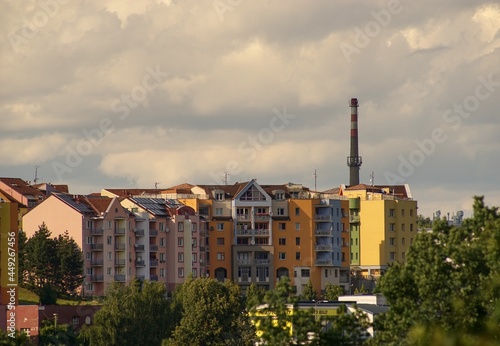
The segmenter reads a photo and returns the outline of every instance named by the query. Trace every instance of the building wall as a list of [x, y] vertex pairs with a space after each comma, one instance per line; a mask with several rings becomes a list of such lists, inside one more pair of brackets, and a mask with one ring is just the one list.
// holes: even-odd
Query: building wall
[[18, 296], [17, 286], [18, 282], [18, 240], [17, 217], [18, 212], [17, 203], [0, 203], [0, 305], [17, 304]]

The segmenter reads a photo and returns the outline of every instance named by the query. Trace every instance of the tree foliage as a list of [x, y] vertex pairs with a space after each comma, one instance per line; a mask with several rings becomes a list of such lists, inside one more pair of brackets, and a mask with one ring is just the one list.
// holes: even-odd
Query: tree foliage
[[70, 325], [64, 324], [56, 324], [50, 320], [45, 320], [42, 326], [39, 331], [38, 346], [55, 346], [78, 345], [78, 340], [77, 335], [75, 331]]
[[265, 293], [265, 291], [257, 286], [253, 281], [250, 286], [247, 288], [246, 293], [246, 305], [248, 310], [249, 310], [258, 305], [262, 303]]
[[334, 285], [331, 283], [327, 283], [325, 286], [325, 292], [324, 299], [328, 300], [329, 301], [334, 301], [338, 300], [338, 297], [344, 294], [344, 290], [341, 286]]
[[230, 281], [222, 283], [210, 278], [190, 278], [177, 289], [174, 295], [174, 309], [180, 308], [182, 312], [181, 320], [175, 328], [170, 339], [164, 343], [167, 345], [254, 345], [254, 330], [250, 323], [249, 317], [244, 311], [245, 307], [238, 285]]
[[311, 280], [309, 280], [307, 284], [305, 286], [302, 292], [299, 297], [300, 300], [312, 301], [318, 299], [318, 295], [315, 289], [314, 288]]
[[164, 286], [160, 283], [144, 281], [142, 284], [136, 281], [126, 286], [119, 283], [114, 283], [109, 286], [102, 308], [95, 314], [93, 324], [89, 327], [84, 327], [80, 333], [80, 338], [85, 345], [95, 346], [159, 345], [169, 334], [172, 328], [171, 312], [169, 308], [169, 303], [165, 297], [166, 291]]
[[0, 346], [32, 346], [33, 344], [28, 336], [23, 332], [16, 330], [14, 334], [14, 337], [9, 336], [9, 334], [5, 331], [1, 329], [0, 330]]
[[[472, 340], [472, 344], [485, 335], [490, 335], [491, 324], [495, 330], [500, 330], [499, 320], [494, 318], [498, 315], [500, 260], [500, 218], [497, 208], [486, 208], [482, 197], [474, 197], [474, 215], [458, 227], [449, 227], [445, 221], [434, 221], [432, 232], [420, 232], [415, 239], [404, 264], [397, 263], [390, 267], [387, 272], [381, 279], [378, 289], [386, 297], [390, 307], [389, 311], [376, 320], [377, 334], [373, 344], [395, 345], [414, 344], [429, 344], [450, 336], [461, 335], [462, 340]], [[463, 345], [470, 345], [464, 341]]]
[[65, 295], [75, 294], [76, 290], [80, 287], [83, 281], [83, 258], [82, 251], [74, 240], [66, 233], [56, 238], [51, 238], [51, 233], [44, 223], [43, 223], [31, 238], [26, 241], [21, 268], [23, 272], [22, 276], [25, 286], [35, 292], [39, 297], [41, 304], [49, 304], [54, 303], [53, 298], [54, 293], [58, 297]]

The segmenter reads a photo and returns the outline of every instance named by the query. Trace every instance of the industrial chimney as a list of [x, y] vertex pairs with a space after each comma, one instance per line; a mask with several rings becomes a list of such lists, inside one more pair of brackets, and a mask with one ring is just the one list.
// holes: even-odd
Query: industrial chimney
[[347, 164], [350, 169], [350, 173], [349, 186], [359, 185], [359, 173], [360, 167], [362, 163], [362, 159], [359, 155], [358, 148], [358, 102], [357, 98], [351, 98], [349, 105], [351, 109], [351, 125], [350, 148], [350, 156], [347, 157]]

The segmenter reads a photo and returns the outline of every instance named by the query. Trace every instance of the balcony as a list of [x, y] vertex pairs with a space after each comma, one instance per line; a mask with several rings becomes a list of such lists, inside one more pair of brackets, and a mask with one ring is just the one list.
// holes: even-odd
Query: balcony
[[255, 231], [254, 229], [254, 234], [257, 235], [269, 235], [269, 229], [256, 229]]
[[314, 216], [314, 221], [332, 221], [333, 219], [332, 215], [328, 214], [322, 215], [317, 214], [315, 215]]
[[103, 235], [103, 229], [101, 228], [93, 228], [95, 229], [91, 229], [90, 232], [91, 235]]
[[135, 244], [135, 247], [134, 245], [136, 252], [144, 252], [145, 250], [145, 245], [141, 244]]
[[255, 265], [269, 265], [270, 263], [270, 259], [255, 259], [254, 261]]
[[200, 246], [199, 249], [200, 252], [205, 252], [206, 251], [206, 247], [204, 246]]
[[135, 229], [134, 232], [136, 236], [144, 236], [145, 232], [145, 230], [143, 229]]
[[103, 259], [92, 259], [91, 261], [91, 265], [94, 266], [102, 266], [103, 264]]
[[252, 236], [253, 232], [253, 230], [251, 229], [240, 229], [236, 231], [236, 235], [239, 236]]
[[160, 262], [156, 259], [152, 259], [154, 260], [150, 260], [150, 267], [157, 267], [159, 263]]
[[204, 230], [200, 230], [199, 233], [200, 237], [205, 237], [206, 235], [206, 231]]
[[124, 235], [125, 233], [125, 228], [117, 228], [114, 230], [114, 234], [120, 235]]
[[115, 275], [114, 278], [115, 281], [118, 282], [125, 282], [126, 276], [124, 275]]
[[350, 215], [349, 218], [349, 222], [352, 223], [359, 223], [360, 221], [360, 216], [358, 215]]
[[254, 261], [253, 259], [242, 259], [238, 258], [237, 260], [237, 264], [240, 265], [251, 265], [255, 262]]
[[317, 244], [319, 245], [315, 245], [314, 250], [317, 251], [333, 251], [333, 245], [329, 244]]
[[269, 213], [262, 213], [258, 214], [255, 214], [254, 219], [256, 221], [268, 221], [270, 220], [270, 216]]
[[144, 267], [145, 265], [145, 261], [143, 260], [136, 260], [135, 262], [135, 266], [138, 267]]
[[125, 251], [126, 245], [125, 243], [115, 243], [114, 249], [117, 251]]
[[243, 215], [237, 215], [236, 219], [239, 221], [251, 221], [251, 216], [246, 214], [241, 214]]
[[158, 245], [150, 244], [150, 251], [153, 252], [157, 252], [158, 250]]
[[91, 251], [102, 251], [103, 249], [103, 244], [90, 244]]
[[158, 281], [158, 275], [150, 275], [150, 281]]
[[92, 275], [91, 278], [91, 282], [103, 282], [103, 275]]
[[149, 231], [149, 235], [152, 237], [158, 236], [159, 232], [158, 234], [158, 230], [154, 229], [150, 229]]
[[333, 260], [331, 259], [316, 259], [315, 262], [315, 266], [333, 266]]
[[115, 266], [125, 266], [126, 260], [124, 259], [115, 259]]
[[331, 229], [325, 230], [319, 229], [315, 229], [314, 234], [316, 236], [332, 236], [333, 234], [333, 230]]

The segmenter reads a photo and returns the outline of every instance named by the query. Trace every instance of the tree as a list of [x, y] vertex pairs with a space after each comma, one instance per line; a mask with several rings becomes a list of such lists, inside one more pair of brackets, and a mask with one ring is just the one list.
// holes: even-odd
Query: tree
[[61, 294], [68, 294], [70, 295], [75, 294], [77, 289], [82, 285], [84, 276], [83, 275], [83, 270], [84, 264], [82, 252], [75, 240], [69, 236], [68, 232], [67, 230], [64, 234], [59, 236], [56, 242], [57, 253], [59, 268], [56, 278], [57, 285]]
[[311, 280], [309, 280], [307, 284], [304, 288], [299, 298], [301, 300], [311, 301], [316, 300], [318, 299], [318, 295], [315, 289], [314, 288]]
[[424, 230], [428, 229], [432, 227], [432, 221], [429, 217], [425, 217], [422, 215], [420, 213], [417, 217], [417, 226], [418, 230]]
[[25, 272], [26, 268], [26, 249], [27, 237], [25, 232], [21, 230], [20, 230], [18, 234], [18, 262], [19, 266], [18, 271], [18, 281], [19, 285], [23, 286], [24, 279], [23, 275]]
[[74, 329], [70, 326], [66, 324], [60, 324], [56, 325], [50, 320], [45, 320], [39, 332], [38, 346], [57, 346], [74, 345], [78, 345], [77, 335]]
[[83, 328], [79, 336], [82, 343], [93, 346], [108, 345], [112, 346], [125, 345], [161, 345], [163, 339], [169, 336], [172, 326], [171, 312], [169, 308], [169, 303], [165, 297], [166, 293], [165, 287], [159, 283], [146, 281], [142, 283], [135, 281], [126, 286], [119, 283], [114, 283], [108, 287], [102, 308], [94, 316], [93, 326]]
[[334, 285], [331, 283], [327, 283], [325, 286], [325, 293], [324, 298], [329, 301], [334, 301], [338, 300], [338, 297], [344, 294], [344, 290], [342, 287]]
[[[475, 197], [473, 207], [474, 213], [473, 218], [465, 220], [461, 226], [451, 228], [442, 220], [434, 222], [432, 232], [421, 232], [417, 235], [404, 264], [397, 263], [391, 266], [380, 281], [378, 289], [387, 299], [390, 309], [375, 320], [377, 333], [373, 343], [388, 345], [403, 345], [417, 342], [430, 343], [432, 339], [420, 339], [421, 331], [430, 338], [453, 335], [462, 335], [464, 339], [470, 338], [474, 340], [484, 334], [488, 334], [489, 327], [498, 315], [499, 288], [498, 281], [500, 270], [500, 218], [497, 208], [486, 208], [482, 197]], [[500, 327], [496, 319], [496, 330]]]
[[248, 310], [262, 303], [265, 294], [264, 290], [258, 287], [257, 286], [253, 281], [246, 291], [246, 305]]
[[23, 332], [16, 330], [14, 333], [14, 337], [9, 336], [4, 330], [0, 329], [0, 345], [3, 346], [32, 346], [33, 344], [28, 336]]
[[210, 278], [187, 279], [174, 294], [174, 306], [182, 307], [182, 318], [174, 330], [170, 339], [164, 343], [168, 345], [253, 345], [255, 335], [248, 316], [244, 311], [244, 305], [239, 288], [236, 284], [230, 281], [222, 283]]
[[321, 331], [318, 342], [318, 344], [322, 346], [335, 345], [361, 345], [368, 339], [367, 330], [370, 325], [369, 319], [365, 313], [355, 306], [353, 312], [348, 311], [346, 305], [341, 305], [339, 313], [335, 316], [325, 320], [327, 328]]

